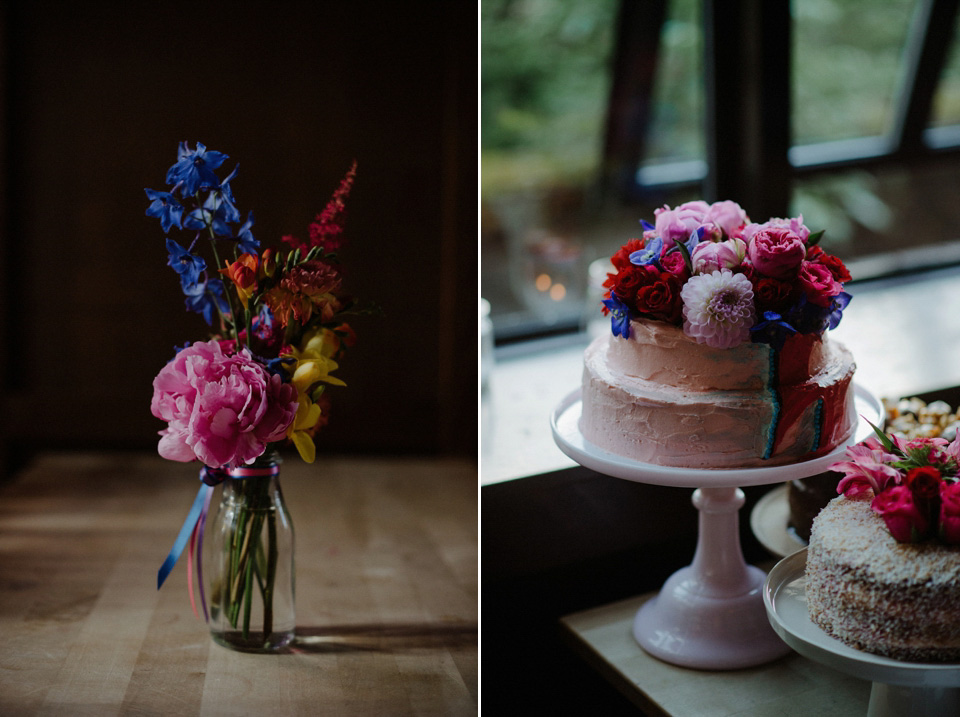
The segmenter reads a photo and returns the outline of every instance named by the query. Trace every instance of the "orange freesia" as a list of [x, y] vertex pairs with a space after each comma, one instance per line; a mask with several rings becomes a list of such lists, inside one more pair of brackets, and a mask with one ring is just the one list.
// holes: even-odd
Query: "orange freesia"
[[257, 284], [258, 257], [254, 254], [244, 253], [232, 264], [225, 262], [227, 268], [219, 270], [234, 283], [244, 308], [247, 309], [249, 299], [256, 290]]

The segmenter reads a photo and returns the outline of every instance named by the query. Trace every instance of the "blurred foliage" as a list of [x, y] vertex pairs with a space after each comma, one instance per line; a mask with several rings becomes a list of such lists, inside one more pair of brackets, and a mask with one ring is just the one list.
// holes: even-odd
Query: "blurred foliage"
[[610, 67], [618, 4], [617, 0], [562, 1], [554, 0], [481, 0], [481, 148], [483, 155], [483, 185], [508, 188], [542, 185], [547, 180], [562, 182], [587, 175], [598, 166], [610, 83]]
[[901, 77], [903, 51], [917, 0], [796, 0], [792, 4], [794, 22], [792, 119], [794, 144], [804, 144], [855, 137], [881, 135], [890, 129], [894, 104]]

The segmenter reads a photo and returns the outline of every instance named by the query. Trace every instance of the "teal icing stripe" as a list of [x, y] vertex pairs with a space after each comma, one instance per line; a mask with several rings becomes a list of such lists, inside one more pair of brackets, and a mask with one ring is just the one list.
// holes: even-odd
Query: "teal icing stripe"
[[770, 393], [773, 409], [773, 413], [770, 425], [768, 431], [767, 442], [763, 458], [768, 460], [771, 456], [773, 451], [775, 436], [780, 414], [780, 401], [778, 393], [774, 387], [776, 384], [776, 365], [777, 353], [772, 347], [768, 347], [769, 355], [768, 389]]
[[815, 451], [819, 449], [820, 445], [822, 430], [822, 415], [824, 400], [821, 396], [817, 401], [814, 416], [814, 431], [815, 431], [813, 444], [810, 451]]

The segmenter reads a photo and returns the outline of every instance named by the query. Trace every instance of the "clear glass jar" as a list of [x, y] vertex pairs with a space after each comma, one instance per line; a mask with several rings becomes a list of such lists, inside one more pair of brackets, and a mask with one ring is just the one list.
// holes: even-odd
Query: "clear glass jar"
[[203, 568], [210, 607], [210, 629], [214, 641], [232, 649], [255, 652], [273, 652], [293, 641], [295, 629], [295, 610], [294, 531], [281, 491], [279, 477], [281, 460], [275, 451], [268, 451], [251, 465], [229, 470], [223, 484], [219, 507], [205, 528], [203, 552]]

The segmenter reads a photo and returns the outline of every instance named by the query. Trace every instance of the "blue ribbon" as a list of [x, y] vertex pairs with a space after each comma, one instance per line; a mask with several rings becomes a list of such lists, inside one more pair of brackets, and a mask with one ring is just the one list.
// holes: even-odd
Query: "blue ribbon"
[[207, 496], [213, 491], [213, 487], [205, 483], [199, 490], [188, 515], [167, 557], [158, 572], [158, 581], [157, 586], [159, 590], [180, 557], [201, 514], [204, 504], [208, 500]]

